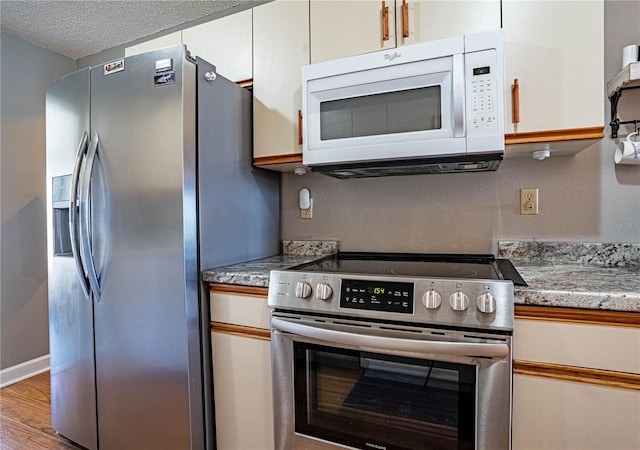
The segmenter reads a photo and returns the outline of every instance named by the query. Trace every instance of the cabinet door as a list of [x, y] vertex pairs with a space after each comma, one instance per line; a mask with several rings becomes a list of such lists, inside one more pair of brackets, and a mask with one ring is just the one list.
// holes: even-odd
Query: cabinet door
[[517, 319], [515, 324], [513, 341], [514, 345], [514, 360], [539, 362], [630, 373], [640, 374], [640, 328], [620, 326], [611, 326], [581, 323], [571, 323], [536, 320]]
[[[439, 0], [396, 0], [396, 27], [397, 41], [399, 45], [406, 45], [484, 31], [497, 30], [501, 28], [501, 7], [500, 0], [453, 0], [449, 1]], [[403, 4], [407, 5], [408, 11], [403, 15]]]
[[[502, 0], [503, 24], [505, 40], [505, 133], [602, 126], [604, 122], [604, 49], [604, 8], [602, 0], [576, 1], [538, 1]], [[511, 89], [514, 79], [518, 79], [520, 120], [518, 125], [512, 125]]]
[[[311, 62], [314, 63], [396, 47], [395, 16], [394, 0], [383, 1], [379, 0], [353, 0], [347, 1], [325, 0], [310, 0], [310, 22]], [[388, 20], [388, 38], [384, 40], [383, 31], [383, 24]], [[388, 19], [383, 18], [382, 3], [388, 8]]]
[[206, 60], [215, 66], [218, 73], [233, 81], [241, 81], [253, 78], [252, 65], [252, 11], [249, 9], [189, 28], [182, 30], [182, 41], [187, 47], [193, 56], [198, 56]]
[[254, 77], [253, 92], [254, 136], [254, 158], [296, 154], [301, 154], [302, 148], [299, 139], [298, 114], [301, 108], [301, 67], [309, 63], [309, 4], [305, 1], [294, 1], [278, 0], [254, 8]]
[[224, 450], [236, 449], [251, 450], [268, 450], [274, 448], [273, 427], [273, 412], [270, 352], [270, 341], [218, 332], [212, 332], [212, 340], [217, 448]]
[[172, 33], [125, 48], [125, 56], [130, 56], [155, 50], [161, 48], [179, 44], [182, 44], [181, 30], [176, 32]]
[[513, 450], [519, 450], [604, 449], [640, 449], [640, 391], [629, 390], [535, 377], [516, 374], [514, 378], [513, 409]]

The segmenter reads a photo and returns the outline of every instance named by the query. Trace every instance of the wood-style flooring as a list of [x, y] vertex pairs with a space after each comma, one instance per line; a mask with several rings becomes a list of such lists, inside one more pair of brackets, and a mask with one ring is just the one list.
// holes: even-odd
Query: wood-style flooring
[[15, 384], [0, 389], [0, 450], [77, 450], [82, 448], [74, 444], [63, 437], [58, 435], [51, 426], [50, 393], [49, 371], [41, 374]]

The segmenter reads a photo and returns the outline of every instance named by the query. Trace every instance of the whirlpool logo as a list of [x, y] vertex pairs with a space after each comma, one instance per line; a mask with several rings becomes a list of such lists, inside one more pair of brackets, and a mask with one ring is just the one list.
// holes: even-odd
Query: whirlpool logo
[[399, 58], [402, 56], [401, 53], [396, 51], [397, 52], [392, 53], [388, 53], [384, 54], [384, 59], [390, 62], [397, 58]]
[[385, 450], [388, 448], [385, 446], [373, 443], [366, 442], [365, 445], [366, 447], [371, 448], [378, 450]]

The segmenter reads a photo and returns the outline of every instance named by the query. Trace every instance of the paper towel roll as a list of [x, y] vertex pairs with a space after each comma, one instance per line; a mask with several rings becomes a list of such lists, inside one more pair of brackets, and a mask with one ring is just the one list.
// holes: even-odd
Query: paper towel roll
[[628, 45], [623, 48], [623, 60], [622, 67], [623, 69], [628, 65], [633, 62], [639, 61], [638, 45]]

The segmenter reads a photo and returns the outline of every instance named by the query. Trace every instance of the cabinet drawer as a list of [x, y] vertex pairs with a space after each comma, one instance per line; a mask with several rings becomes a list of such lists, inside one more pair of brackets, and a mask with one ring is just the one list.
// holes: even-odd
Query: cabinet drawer
[[568, 323], [518, 319], [515, 326], [514, 333], [513, 356], [515, 360], [540, 362], [640, 374], [640, 328]]
[[270, 314], [267, 305], [267, 298], [262, 296], [234, 294], [210, 291], [211, 313], [211, 321], [226, 323], [264, 329], [270, 329]]

